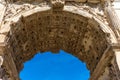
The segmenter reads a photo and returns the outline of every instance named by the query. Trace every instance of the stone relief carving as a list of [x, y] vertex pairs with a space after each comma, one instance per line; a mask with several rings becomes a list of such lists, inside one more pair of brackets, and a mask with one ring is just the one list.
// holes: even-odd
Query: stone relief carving
[[[34, 56], [36, 52], [40, 50], [42, 52], [47, 51], [58, 52], [60, 48], [72, 54], [82, 60], [86, 62], [88, 68], [91, 72], [91, 75], [97, 69], [101, 69], [100, 65], [101, 66], [103, 65], [102, 70], [98, 70], [100, 71], [95, 75], [102, 75], [103, 71], [105, 71], [106, 67], [111, 60], [106, 60], [106, 58], [108, 58], [103, 56], [108, 52], [114, 54], [113, 52], [106, 51], [109, 46], [111, 42], [106, 39], [106, 32], [103, 31], [106, 29], [102, 30], [101, 27], [104, 24], [105, 29], [109, 25], [106, 19], [106, 14], [105, 16], [104, 10], [99, 0], [50, 0], [46, 0], [42, 2], [36, 4], [30, 3], [33, 0], [24, 0], [20, 0], [18, 1], [14, 0], [15, 3], [11, 3], [7, 5], [7, 7], [4, 18], [5, 21], [3, 25], [8, 23], [9, 21], [10, 23], [11, 24], [6, 27], [10, 26], [10, 32], [6, 32], [7, 36], [9, 39], [6, 46], [4, 47], [9, 47], [9, 49], [5, 48], [6, 53], [6, 55], [9, 51], [11, 55], [5, 57], [12, 57], [13, 59], [13, 64], [11, 60], [11, 64], [15, 66], [17, 70], [16, 72], [12, 69], [10, 68], [13, 66], [9, 65], [7, 66], [8, 68], [11, 72], [8, 71], [9, 74], [11, 74], [10, 77], [17, 73], [21, 72], [20, 71], [23, 67], [23, 62], [24, 62], [30, 59]], [[3, 69], [2, 66], [0, 72], [2, 72], [2, 75], [0, 75], [0, 78], [4, 80], [3, 78], [8, 78], [8, 76], [3, 74], [3, 72], [6, 74], [7, 69]], [[114, 69], [110, 68], [109, 68], [111, 72], [110, 73], [111, 75], [116, 75]], [[18, 15], [23, 16], [16, 22], [14, 22], [13, 18], [14, 18], [18, 19]], [[44, 11], [40, 11], [46, 7], [50, 7], [50, 10]], [[0, 65], [2, 65], [3, 61], [3, 57], [0, 57]], [[106, 62], [99, 65], [99, 63], [102, 58], [103, 60], [102, 62], [106, 61]], [[94, 19], [96, 18], [102, 22], [100, 23], [99, 23]], [[93, 74], [93, 80], [97, 80], [99, 78], [96, 78]], [[27, 11], [30, 11], [30, 9], [32, 14], [27, 13]], [[82, 12], [90, 13], [88, 14], [80, 13]], [[25, 13], [25, 11], [27, 16], [26, 16], [21, 13]], [[105, 30], [109, 31], [110, 27]], [[16, 80], [19, 80], [17, 75]], [[15, 73], [11, 73], [12, 71], [15, 72]], [[106, 64], [105, 66], [102, 64]], [[12, 80], [16, 79], [12, 78]], [[36, 10], [37, 8], [38, 12]], [[53, 11], [53, 13], [50, 12]], [[40, 1], [42, 0], [37, 0]], [[40, 8], [41, 10], [38, 9]]]
[[51, 2], [53, 10], [59, 10], [63, 9], [65, 2], [65, 0], [51, 0]]

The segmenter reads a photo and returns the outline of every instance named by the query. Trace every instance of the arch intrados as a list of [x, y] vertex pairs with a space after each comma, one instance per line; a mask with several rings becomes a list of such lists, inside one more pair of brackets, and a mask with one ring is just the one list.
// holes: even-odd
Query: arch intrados
[[[101, 19], [99, 19], [86, 11], [79, 10], [72, 10], [72, 8], [71, 6], [71, 10], [68, 10], [67, 7], [67, 5], [62, 12], [66, 12], [70, 14], [70, 15], [74, 15], [71, 17], [76, 16], [79, 20], [80, 17], [84, 17], [83, 18], [88, 20], [88, 24], [93, 25], [94, 25], [94, 26], [95, 29], [99, 31], [104, 33], [105, 36], [108, 32], [111, 36], [114, 36], [113, 39], [110, 40], [113, 41], [115, 43], [116, 42], [116, 38], [113, 33], [111, 29], [112, 28], [110, 28], [107, 26], [101, 21], [99, 20]], [[18, 24], [21, 24], [18, 22], [22, 22], [20, 21], [25, 20], [26, 22], [26, 20], [30, 21], [30, 19], [26, 19], [30, 17], [31, 17], [36, 14], [44, 14], [42, 15], [46, 14], [50, 15], [48, 14], [52, 15], [50, 14], [56, 14], [51, 11], [51, 8], [48, 7], [48, 8], [40, 10], [42, 9], [40, 8], [39, 8], [27, 11], [27, 12], [17, 15], [17, 17], [12, 18], [11, 22], [12, 21], [15, 22], [11, 24], [11, 30], [12, 28], [12, 27]], [[73, 52], [65, 50], [66, 52], [73, 53], [73, 55], [79, 57], [81, 57], [79, 55], [75, 54]], [[34, 54], [28, 58], [25, 59], [28, 60], [33, 57], [33, 56], [35, 53], [34, 52], [31, 54]], [[87, 65], [90, 70], [92, 70], [89, 65]], [[104, 36], [105, 40], [106, 39], [108, 38]], [[106, 43], [108, 43], [107, 40]], [[95, 27], [96, 26], [97, 24], [97, 27]], [[74, 9], [74, 6], [73, 8]]]

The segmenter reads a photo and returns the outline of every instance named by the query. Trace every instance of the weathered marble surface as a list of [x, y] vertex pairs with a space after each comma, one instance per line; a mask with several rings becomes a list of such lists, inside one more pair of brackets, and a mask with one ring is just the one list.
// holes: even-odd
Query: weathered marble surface
[[[5, 75], [1, 78], [7, 78], [2, 80], [19, 80], [19, 76], [18, 75], [21, 70], [22, 70], [24, 62], [30, 59], [39, 51], [43, 52], [48, 51], [57, 52], [61, 49], [62, 49], [70, 53], [86, 63], [87, 67], [90, 71], [91, 75], [90, 80], [120, 80], [119, 57], [118, 55], [120, 47], [119, 45], [120, 41], [119, 38], [120, 40], [119, 34], [120, 36], [119, 27], [119, 20], [115, 21], [116, 17], [112, 11], [111, 5], [111, 1], [109, 0], [54, 0], [16, 0], [9, 0], [6, 2], [3, 0], [0, 4], [3, 8], [1, 8], [0, 13], [2, 14], [0, 17], [0, 21], [0, 55], [4, 56], [3, 63], [1, 68], [1, 72], [4, 71]], [[2, 75], [4, 74], [0, 74], [0, 76]]]

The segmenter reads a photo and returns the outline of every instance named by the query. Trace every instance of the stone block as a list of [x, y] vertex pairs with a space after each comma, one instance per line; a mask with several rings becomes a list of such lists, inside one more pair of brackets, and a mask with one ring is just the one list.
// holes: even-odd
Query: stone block
[[0, 46], [2, 46], [6, 43], [4, 43], [6, 38], [6, 35], [0, 34]]

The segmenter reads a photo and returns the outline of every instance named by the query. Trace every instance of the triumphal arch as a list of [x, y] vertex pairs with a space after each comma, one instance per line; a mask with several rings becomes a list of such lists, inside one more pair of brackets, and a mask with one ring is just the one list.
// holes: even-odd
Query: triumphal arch
[[55, 53], [59, 51], [61, 49], [65, 51], [70, 53], [86, 63], [87, 67], [90, 71], [91, 77], [90, 75], [90, 80], [120, 80], [120, 21], [117, 15], [116, 14], [112, 4], [115, 0], [0, 0], [0, 80], [20, 80], [19, 77], [19, 73], [23, 68], [23, 63], [28, 60], [32, 58], [36, 53], [40, 51], [40, 52], [51, 51]]

